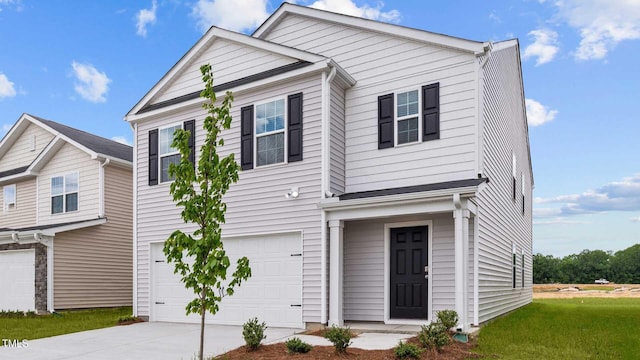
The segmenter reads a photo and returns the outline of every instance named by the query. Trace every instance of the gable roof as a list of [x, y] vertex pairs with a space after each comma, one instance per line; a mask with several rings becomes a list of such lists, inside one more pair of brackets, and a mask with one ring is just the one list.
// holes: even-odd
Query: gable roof
[[[297, 64], [313, 64], [330, 61], [326, 57], [309, 52], [245, 35], [213, 26], [195, 44], [144, 96], [126, 115], [125, 119], [132, 115], [147, 111], [154, 97], [171, 85], [173, 79], [180, 75], [195, 59], [200, 53], [210, 46], [213, 41], [218, 38], [224, 39], [269, 52], [292, 58], [298, 60]], [[193, 94], [187, 94], [188, 97], [193, 98]]]
[[61, 134], [93, 151], [93, 152], [115, 158], [131, 162], [133, 161], [133, 148], [130, 146], [74, 128], [49, 120], [32, 115], [26, 114], [46, 125]]
[[277, 10], [252, 33], [252, 37], [264, 39], [269, 32], [281, 21], [290, 14], [293, 14], [318, 19], [324, 21], [336, 23], [387, 34], [398, 37], [402, 37], [439, 46], [466, 52], [477, 53], [483, 52], [487, 43], [470, 40], [456, 37], [383, 22], [333, 12], [329, 11], [316, 9], [304, 6], [283, 2]]

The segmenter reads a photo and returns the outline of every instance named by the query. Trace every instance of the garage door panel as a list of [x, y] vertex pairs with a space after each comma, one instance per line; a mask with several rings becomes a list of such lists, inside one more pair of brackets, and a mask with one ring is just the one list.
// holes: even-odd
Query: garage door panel
[[[299, 234], [272, 235], [229, 239], [224, 242], [226, 252], [230, 259], [231, 264], [229, 272], [234, 272], [238, 257], [248, 256], [253, 276], [236, 288], [233, 296], [223, 298], [219, 311], [215, 316], [208, 314], [206, 323], [236, 325], [241, 325], [250, 318], [257, 317], [271, 326], [302, 327], [302, 308], [290, 305], [302, 305], [302, 256], [294, 256], [300, 253], [301, 241]], [[180, 280], [179, 275], [173, 274], [173, 265], [165, 262], [161, 244], [153, 244], [152, 249], [152, 317], [152, 321], [196, 322], [200, 320], [198, 315], [185, 316], [185, 305], [196, 296], [191, 290], [186, 290]]]
[[13, 250], [0, 252], [0, 310], [11, 310], [30, 311], [35, 310], [35, 250], [32, 249], [28, 250]]

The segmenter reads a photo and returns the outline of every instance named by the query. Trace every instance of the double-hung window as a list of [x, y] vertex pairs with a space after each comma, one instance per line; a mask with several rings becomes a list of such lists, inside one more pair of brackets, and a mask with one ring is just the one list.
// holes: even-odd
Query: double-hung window
[[516, 247], [514, 243], [512, 246], [512, 288], [515, 289], [516, 287], [517, 281], [516, 276], [517, 278], [517, 258]]
[[417, 89], [411, 91], [396, 93], [396, 122], [397, 132], [396, 144], [398, 145], [415, 142], [418, 142], [420, 130], [419, 113], [419, 93]]
[[174, 138], [175, 131], [182, 128], [182, 124], [178, 124], [168, 127], [159, 129], [159, 145], [160, 167], [160, 181], [165, 182], [174, 180], [174, 177], [170, 177], [168, 170], [170, 164], [178, 164], [180, 161], [180, 154], [178, 150], [171, 146]]
[[257, 166], [261, 166], [285, 162], [285, 136], [286, 132], [285, 109], [285, 102], [283, 98], [276, 100], [256, 105], [255, 110], [255, 133]]
[[79, 185], [78, 183], [79, 177], [77, 172], [59, 176], [51, 177], [51, 213], [56, 214], [70, 212], [78, 210], [78, 199]]
[[10, 209], [15, 208], [16, 204], [16, 186], [17, 185], [13, 184], [12, 185], [8, 185], [3, 187], [4, 208], [3, 206], [4, 211], [8, 211]]

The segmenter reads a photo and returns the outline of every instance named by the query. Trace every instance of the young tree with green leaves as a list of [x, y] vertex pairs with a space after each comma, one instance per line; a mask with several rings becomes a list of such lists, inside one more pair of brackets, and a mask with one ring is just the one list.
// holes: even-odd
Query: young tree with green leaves
[[197, 313], [201, 315], [201, 324], [199, 358], [204, 358], [204, 330], [206, 311], [216, 314], [223, 297], [233, 295], [234, 289], [251, 276], [249, 260], [245, 257], [238, 259], [236, 269], [227, 282], [227, 271], [230, 266], [230, 261], [225, 251], [221, 237], [221, 225], [225, 223], [225, 214], [227, 207], [223, 199], [231, 184], [237, 182], [239, 166], [235, 161], [233, 153], [221, 158], [216, 149], [225, 145], [220, 133], [224, 129], [229, 129], [232, 121], [230, 110], [233, 97], [229, 91], [218, 106], [213, 88], [213, 74], [211, 65], [207, 64], [201, 67], [202, 79], [206, 86], [200, 96], [206, 99], [203, 106], [208, 115], [203, 122], [206, 135], [196, 166], [189, 160], [190, 148], [189, 144], [190, 132], [186, 130], [177, 130], [174, 134], [173, 147], [178, 149], [181, 155], [180, 162], [169, 166], [169, 173], [174, 179], [170, 186], [170, 192], [177, 205], [182, 207], [181, 216], [185, 222], [197, 225], [192, 235], [179, 230], [174, 231], [166, 241], [163, 250], [168, 262], [174, 263], [175, 273], [180, 274], [185, 287], [193, 290], [196, 297], [186, 306], [186, 314]]

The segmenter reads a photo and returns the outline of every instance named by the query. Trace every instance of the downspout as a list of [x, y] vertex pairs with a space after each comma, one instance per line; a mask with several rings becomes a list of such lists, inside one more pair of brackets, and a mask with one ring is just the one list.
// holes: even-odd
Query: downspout
[[133, 280], [133, 287], [132, 285], [133, 293], [133, 316], [138, 316], [138, 291], [137, 293], [138, 276], [137, 243], [137, 203], [137, 136], [137, 129], [138, 131], [137, 123], [131, 124], [130, 125], [133, 131], [133, 166], [132, 170], [133, 176], [133, 199], [132, 203], [133, 207], [132, 211], [133, 213], [133, 245], [132, 254], [133, 260], [132, 262], [133, 266], [132, 270]]
[[[330, 149], [329, 145], [330, 133], [329, 135], [330, 128], [329, 124], [330, 120], [330, 106], [331, 84], [336, 74], [337, 69], [329, 63], [328, 65], [331, 69], [329, 75], [325, 72], [322, 73], [322, 129], [321, 148], [322, 152], [321, 171], [321, 199], [325, 198], [329, 189], [329, 171]], [[321, 306], [321, 317], [320, 322], [325, 325], [328, 321], [327, 306], [328, 295], [327, 288], [327, 226], [326, 211], [323, 209], [321, 213]]]

